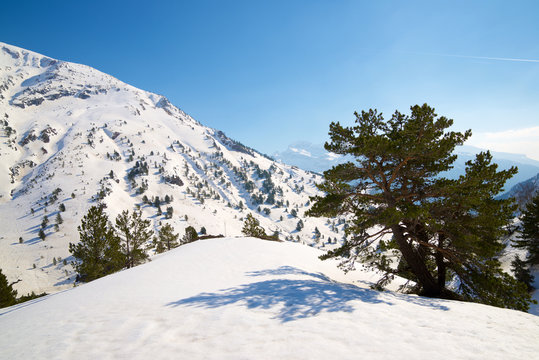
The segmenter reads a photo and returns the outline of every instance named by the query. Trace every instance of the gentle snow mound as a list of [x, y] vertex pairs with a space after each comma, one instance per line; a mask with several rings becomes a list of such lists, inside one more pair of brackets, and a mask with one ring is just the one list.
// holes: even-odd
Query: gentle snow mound
[[318, 250], [296, 244], [264, 241], [251, 238], [226, 238], [195, 242], [156, 257], [150, 263], [103, 278], [82, 286], [17, 306], [0, 310], [0, 358], [23, 359], [47, 358], [78, 359], [169, 359], [173, 358], [194, 359], [400, 359], [410, 358], [423, 359], [527, 359], [536, 357], [539, 352], [539, 317], [521, 312], [475, 304], [429, 299], [406, 295], [370, 290], [366, 285], [355, 286], [369, 281], [370, 274], [358, 271], [344, 275], [336, 269], [334, 261], [320, 262]]

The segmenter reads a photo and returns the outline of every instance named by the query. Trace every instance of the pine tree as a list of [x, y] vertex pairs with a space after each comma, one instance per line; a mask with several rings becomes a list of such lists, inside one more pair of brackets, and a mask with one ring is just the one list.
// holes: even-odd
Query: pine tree
[[44, 230], [42, 229], [44, 228], [41, 228], [38, 233], [39, 238], [43, 241], [46, 239], [46, 234]]
[[153, 231], [149, 229], [151, 223], [149, 219], [143, 220], [141, 212], [134, 211], [130, 216], [128, 210], [124, 210], [116, 219], [116, 228], [121, 240], [121, 250], [125, 257], [125, 267], [130, 268], [145, 262], [148, 256], [144, 250], [143, 245], [150, 240], [153, 234]]
[[530, 203], [528, 203], [522, 217], [522, 223], [520, 228], [521, 232], [520, 239], [513, 242], [513, 246], [519, 248], [525, 248], [528, 252], [526, 262], [530, 265], [539, 265], [539, 193], [537, 193]]
[[316, 226], [314, 232], [314, 237], [317, 243], [320, 240], [321, 234], [318, 228]]
[[198, 235], [194, 227], [190, 226], [189, 226], [185, 228], [185, 234], [182, 240], [183, 240], [183, 243], [188, 243], [198, 240]]
[[103, 207], [92, 206], [89, 210], [87, 214], [81, 219], [81, 223], [78, 227], [80, 242], [76, 244], [70, 243], [69, 248], [70, 252], [77, 261], [71, 262], [78, 274], [78, 280], [86, 282], [91, 281], [119, 270], [123, 268], [125, 264], [125, 257], [121, 252], [120, 241], [109, 222], [107, 215], [103, 211]]
[[157, 245], [156, 252], [159, 253], [172, 249], [178, 246], [178, 242], [179, 234], [174, 233], [174, 229], [171, 225], [167, 223], [161, 227], [158, 233]]
[[520, 259], [519, 255], [515, 255], [514, 259], [511, 263], [511, 269], [513, 272], [516, 279], [520, 282], [526, 285], [529, 292], [531, 292], [534, 288], [532, 285], [535, 277], [531, 275], [530, 269], [526, 266], [526, 262]]
[[171, 219], [173, 215], [173, 207], [169, 206], [168, 208], [167, 206], [166, 213], [165, 217], [168, 219]]
[[57, 213], [56, 219], [56, 223], [58, 224], [62, 224], [63, 223], [63, 219], [60, 214], [61, 213]]
[[351, 267], [357, 259], [384, 272], [386, 276], [378, 284], [383, 285], [390, 281], [393, 275], [399, 275], [399, 270], [390, 265], [392, 261], [404, 259], [415, 283], [415, 292], [426, 296], [460, 299], [527, 311], [531, 299], [524, 286], [502, 270], [497, 257], [504, 247], [500, 240], [515, 208], [509, 200], [498, 200], [494, 198], [502, 189], [507, 179], [516, 173], [516, 168], [498, 172], [489, 152], [478, 154], [475, 160], [467, 163], [464, 175], [457, 179], [446, 179], [439, 175], [451, 168], [457, 156], [452, 154], [455, 146], [460, 145], [472, 135], [470, 129], [464, 133], [444, 131], [454, 123], [451, 119], [437, 116], [432, 108], [425, 104], [411, 107], [411, 116], [397, 112], [387, 121], [375, 110], [355, 114], [356, 126], [344, 127], [337, 123], [330, 124], [331, 142], [325, 145], [326, 150], [339, 154], [355, 156], [355, 161], [338, 165], [324, 173], [325, 182], [318, 186], [326, 195], [315, 197], [309, 215], [334, 217], [345, 213], [353, 218], [344, 235], [352, 235], [341, 247], [329, 252], [321, 258], [344, 257], [342, 265]]
[[248, 214], [245, 220], [243, 225], [242, 232], [245, 236], [261, 238], [266, 238], [267, 236], [264, 229], [261, 227], [259, 222], [252, 214]]
[[9, 284], [5, 275], [3, 274], [0, 268], [0, 308], [7, 307], [16, 304], [17, 300], [17, 291], [12, 288], [12, 284]]

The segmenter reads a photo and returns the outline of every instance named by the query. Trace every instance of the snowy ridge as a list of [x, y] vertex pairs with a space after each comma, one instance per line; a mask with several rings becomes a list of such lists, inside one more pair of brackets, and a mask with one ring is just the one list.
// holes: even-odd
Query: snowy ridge
[[[277, 162], [227, 137], [223, 132], [204, 126], [173, 105], [163, 96], [140, 90], [87, 66], [57, 60], [0, 42], [0, 219], [4, 230], [0, 237], [0, 266], [10, 282], [21, 280], [14, 285], [19, 293], [55, 291], [72, 286], [74, 278], [67, 245], [78, 240], [77, 227], [90, 206], [103, 203], [111, 221], [123, 210], [141, 209], [145, 218], [151, 219], [155, 232], [168, 221], [182, 237], [187, 226], [193, 226], [198, 231], [204, 227], [208, 234], [241, 235], [243, 217], [252, 212], [269, 234], [278, 233], [280, 238], [320, 246], [332, 246], [343, 238], [344, 219], [305, 219], [302, 214], [309, 208], [309, 197], [319, 193], [315, 185], [322, 179], [318, 175]], [[295, 230], [300, 217], [305, 228]], [[39, 237], [39, 229], [44, 229], [45, 241]]]
[[292, 243], [280, 243], [249, 238], [225, 238], [200, 241], [183, 246], [156, 257], [152, 262], [108, 276], [66, 291], [0, 310], [0, 357], [23, 359], [47, 358], [66, 359], [149, 359], [362, 359], [533, 359], [539, 352], [539, 317], [521, 312], [482, 305], [370, 290], [367, 286], [374, 275], [360, 270], [345, 275], [336, 268], [335, 261], [318, 261], [319, 250]]

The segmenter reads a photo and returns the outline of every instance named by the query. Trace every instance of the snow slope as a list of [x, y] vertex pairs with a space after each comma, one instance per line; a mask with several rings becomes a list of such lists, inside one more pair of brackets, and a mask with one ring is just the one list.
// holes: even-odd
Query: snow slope
[[333, 261], [322, 262], [318, 260], [319, 250], [288, 242], [280, 243], [248, 238], [227, 238], [200, 241], [186, 245], [154, 258], [152, 262], [102, 278], [87, 284], [10, 308], [0, 309], [0, 358], [11, 359], [172, 359], [453, 359], [533, 359], [539, 354], [539, 317], [521, 312], [482, 305], [424, 298], [415, 296], [370, 290], [367, 285], [373, 274], [357, 271], [345, 275], [338, 270]]
[[[77, 227], [90, 206], [103, 204], [112, 222], [121, 211], [140, 208], [144, 218], [150, 219], [155, 233], [167, 222], [183, 237], [186, 226], [192, 226], [198, 231], [204, 227], [208, 234], [240, 235], [244, 217], [252, 212], [269, 234], [278, 233], [280, 238], [323, 247], [331, 237], [333, 246], [342, 239], [344, 221], [308, 218], [302, 216], [309, 207], [309, 197], [318, 194], [315, 184], [321, 180], [320, 176], [294, 167], [278, 163], [229, 138], [220, 131], [204, 126], [170, 103], [165, 97], [138, 89], [88, 66], [60, 61], [11, 45], [0, 43], [0, 226], [0, 267], [21, 295], [30, 292], [52, 292], [71, 287], [75, 278], [68, 249], [68, 243], [79, 241]], [[295, 229], [300, 217], [306, 226], [299, 231]], [[318, 227], [322, 238], [316, 239], [313, 232]], [[44, 241], [38, 236], [41, 228], [46, 236]], [[170, 216], [164, 216], [170, 207]], [[67, 209], [60, 211], [60, 204]]]

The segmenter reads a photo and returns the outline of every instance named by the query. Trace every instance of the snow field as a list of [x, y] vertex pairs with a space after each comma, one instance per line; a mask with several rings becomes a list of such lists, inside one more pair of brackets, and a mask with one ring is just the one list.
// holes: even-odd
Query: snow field
[[319, 261], [320, 251], [299, 244], [271, 242], [250, 238], [225, 238], [198, 241], [157, 256], [149, 263], [123, 271], [75, 288], [0, 311], [0, 357], [4, 358], [153, 359], [181, 358], [200, 359], [322, 359], [334, 358], [351, 359], [388, 359], [403, 358], [426, 359], [531, 359], [539, 353], [539, 318], [529, 314], [477, 304], [422, 298], [415, 296], [370, 290], [362, 284], [371, 280], [373, 275], [363, 271], [344, 274], [337, 269], [334, 261]]

